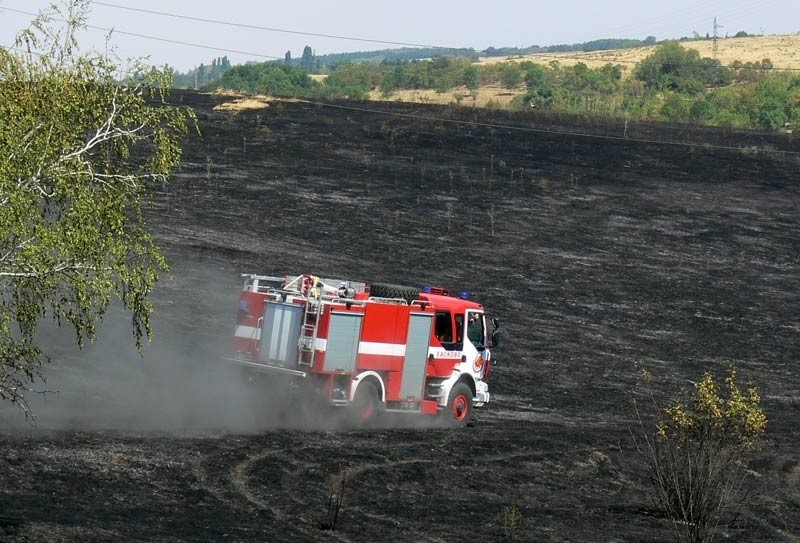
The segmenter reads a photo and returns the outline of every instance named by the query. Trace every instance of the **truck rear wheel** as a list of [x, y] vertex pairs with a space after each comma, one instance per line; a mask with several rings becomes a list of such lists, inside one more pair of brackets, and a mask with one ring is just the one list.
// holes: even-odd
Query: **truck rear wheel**
[[370, 296], [381, 298], [394, 298], [405, 299], [409, 304], [418, 298], [421, 291], [419, 288], [381, 283], [372, 283], [370, 286]]
[[455, 385], [449, 395], [447, 407], [443, 414], [447, 422], [454, 426], [462, 426], [466, 424], [472, 413], [473, 401], [473, 395], [469, 386], [462, 382]]
[[350, 419], [354, 422], [363, 425], [375, 421], [380, 411], [380, 396], [376, 385], [371, 381], [364, 381], [358, 385], [354, 398], [350, 406]]

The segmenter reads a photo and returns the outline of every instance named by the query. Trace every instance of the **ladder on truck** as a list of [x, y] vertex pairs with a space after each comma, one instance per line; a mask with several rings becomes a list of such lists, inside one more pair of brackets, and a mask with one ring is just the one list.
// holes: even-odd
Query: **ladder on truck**
[[319, 299], [314, 299], [310, 296], [307, 296], [303, 313], [303, 323], [301, 327], [301, 333], [298, 346], [299, 352], [298, 363], [309, 366], [313, 366], [315, 355], [315, 346], [318, 333], [319, 324], [323, 306], [323, 302]]

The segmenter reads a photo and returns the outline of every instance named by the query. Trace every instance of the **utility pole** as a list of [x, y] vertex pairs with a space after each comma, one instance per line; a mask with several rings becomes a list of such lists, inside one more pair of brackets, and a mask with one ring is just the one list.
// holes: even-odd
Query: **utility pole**
[[713, 60], [716, 61], [718, 60], [718, 29], [723, 27], [722, 25], [718, 25], [716, 16], [714, 17], [713, 30]]
[[717, 23], [717, 19], [718, 18], [714, 17], [713, 30], [713, 43], [712, 48], [713, 54], [713, 58], [715, 69], [714, 84], [714, 88], [716, 88], [719, 80], [719, 66], [720, 64], [718, 58], [718, 29], [723, 27]]

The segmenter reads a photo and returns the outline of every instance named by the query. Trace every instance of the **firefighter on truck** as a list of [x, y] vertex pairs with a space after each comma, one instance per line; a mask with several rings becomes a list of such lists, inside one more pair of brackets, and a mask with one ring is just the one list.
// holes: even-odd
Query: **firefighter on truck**
[[435, 415], [457, 426], [466, 423], [474, 408], [489, 403], [488, 374], [493, 363], [491, 349], [499, 344], [499, 321], [492, 318], [493, 330], [489, 333], [484, 307], [464, 293], [456, 297], [446, 289], [435, 287], [416, 288], [393, 285], [321, 278], [308, 274], [286, 277], [244, 274], [234, 337], [234, 356], [226, 359], [253, 372], [282, 375], [302, 381], [308, 386], [301, 388], [321, 397], [331, 406], [345, 409], [352, 418], [362, 422], [371, 421], [384, 411]]

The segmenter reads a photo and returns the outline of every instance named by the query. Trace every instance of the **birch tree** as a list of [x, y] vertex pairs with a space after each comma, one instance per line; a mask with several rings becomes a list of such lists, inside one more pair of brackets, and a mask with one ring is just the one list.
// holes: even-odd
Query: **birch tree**
[[164, 257], [152, 238], [142, 210], [154, 187], [164, 183], [181, 158], [180, 139], [193, 119], [193, 112], [165, 104], [165, 93], [170, 85], [169, 73], [136, 61], [129, 64], [132, 76], [120, 83], [121, 64], [107, 53], [79, 54], [77, 33], [85, 27], [89, 1], [70, 0], [41, 12], [28, 29], [21, 31], [11, 49], [0, 48], [0, 398], [17, 404], [29, 413], [25, 395], [42, 376], [42, 365], [50, 361], [45, 348], [37, 342], [36, 329], [46, 318], [73, 329], [79, 347], [95, 338], [98, 324], [111, 303], [118, 299], [131, 315], [133, 341], [140, 350], [151, 337], [151, 303], [148, 298], [161, 272], [168, 268]]

